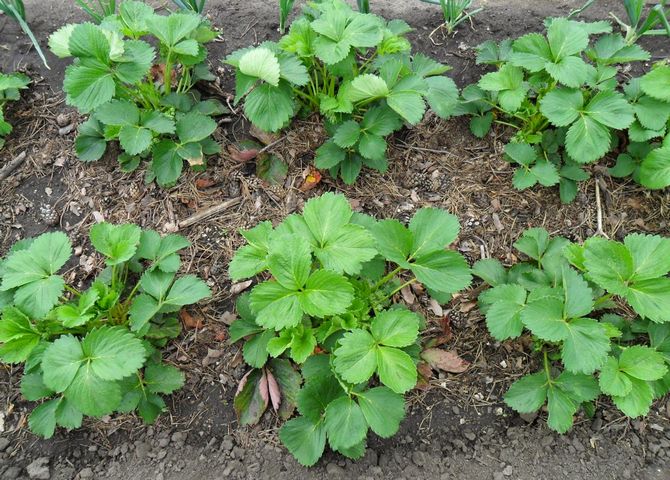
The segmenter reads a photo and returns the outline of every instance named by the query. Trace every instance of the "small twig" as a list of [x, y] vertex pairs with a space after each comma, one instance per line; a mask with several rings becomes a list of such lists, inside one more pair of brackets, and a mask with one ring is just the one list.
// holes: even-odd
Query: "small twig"
[[197, 223], [202, 220], [216, 214], [221, 212], [231, 207], [236, 205], [241, 202], [241, 197], [237, 197], [223, 202], [196, 213], [190, 217], [178, 223], [178, 228], [181, 229], [185, 228]]
[[599, 179], [595, 177], [596, 206], [597, 210], [597, 229], [595, 233], [596, 235], [600, 235], [604, 237], [609, 239], [609, 236], [604, 232], [603, 227], [602, 215], [601, 196], [600, 192]]
[[27, 156], [25, 151], [23, 151], [3, 167], [0, 171], [0, 180], [6, 179], [17, 167], [23, 163]]
[[260, 149], [257, 154], [256, 156], [258, 156], [264, 153], [269, 150], [276, 145], [280, 143], [288, 137], [284, 136]]

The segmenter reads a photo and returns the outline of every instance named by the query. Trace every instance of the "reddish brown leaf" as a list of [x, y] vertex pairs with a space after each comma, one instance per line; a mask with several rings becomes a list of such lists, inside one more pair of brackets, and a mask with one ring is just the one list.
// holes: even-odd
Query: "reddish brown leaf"
[[224, 342], [228, 337], [228, 335], [225, 329], [221, 328], [217, 328], [215, 332], [215, 340], [219, 342]]
[[258, 154], [260, 150], [255, 148], [244, 149], [240, 149], [233, 145], [228, 145], [227, 148], [230, 155], [234, 160], [239, 162], [244, 163], [254, 159]]
[[260, 396], [266, 407], [269, 402], [268, 379], [265, 368], [262, 371], [262, 375], [259, 381], [258, 387]]
[[321, 181], [322, 177], [320, 171], [310, 166], [305, 174], [305, 178], [303, 184], [299, 187], [300, 191], [305, 192], [310, 190], [316, 187]]
[[422, 379], [426, 380], [430, 380], [432, 377], [432, 369], [430, 365], [428, 363], [424, 362], [420, 362], [417, 366], [417, 370]]
[[201, 190], [209, 188], [215, 185], [216, 185], [217, 182], [212, 179], [208, 178], [200, 178], [196, 180], [195, 185], [197, 189]]
[[268, 370], [267, 373], [267, 383], [271, 402], [274, 412], [278, 411], [281, 403], [281, 395], [280, 388], [273, 374]]
[[182, 322], [186, 330], [195, 329], [202, 329], [204, 326], [203, 318], [197, 317], [190, 313], [185, 309], [181, 309], [179, 315]]
[[452, 336], [451, 320], [448, 314], [442, 317], [441, 322], [440, 321], [443, 334], [446, 338], [450, 339]]
[[453, 351], [449, 351], [436, 348], [431, 348], [424, 350], [421, 354], [421, 358], [427, 362], [433, 368], [452, 373], [461, 373], [468, 369], [469, 364], [470, 363], [460, 357]]
[[249, 376], [253, 371], [253, 369], [252, 369], [245, 374], [240, 381], [237, 388], [235, 396], [239, 395], [241, 393], [245, 386], [248, 380]]

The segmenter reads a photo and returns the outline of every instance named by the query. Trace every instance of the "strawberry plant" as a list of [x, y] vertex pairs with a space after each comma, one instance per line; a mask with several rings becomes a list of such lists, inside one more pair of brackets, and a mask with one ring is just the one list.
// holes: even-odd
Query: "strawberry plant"
[[5, 141], [3, 137], [9, 135], [13, 129], [12, 125], [5, 120], [4, 115], [4, 107], [7, 102], [19, 100], [20, 96], [20, 90], [26, 88], [30, 83], [30, 79], [25, 75], [18, 73], [14, 73], [8, 74], [0, 73], [0, 150], [4, 145]]
[[0, 361], [24, 365], [20, 392], [29, 401], [42, 401], [32, 412], [28, 421], [32, 432], [47, 438], [52, 436], [57, 426], [71, 429], [80, 427], [84, 415], [98, 417], [115, 412], [137, 412], [149, 424], [166, 408], [162, 396], [182, 387], [184, 376], [177, 368], [162, 361], [161, 348], [180, 333], [180, 324], [175, 314], [182, 306], [192, 304], [211, 295], [208, 286], [194, 275], [176, 276], [181, 264], [178, 251], [190, 245], [183, 237], [176, 235], [161, 236], [153, 230], [142, 230], [133, 224], [115, 225], [100, 223], [90, 230], [90, 242], [104, 258], [107, 267], [83, 292], [66, 283], [60, 272], [73, 254], [70, 242], [64, 233], [54, 232], [17, 243], [0, 263]]
[[[494, 65], [498, 70], [485, 74], [476, 84], [464, 88], [457, 113], [471, 115], [470, 129], [478, 137], [485, 136], [494, 122], [512, 128], [514, 133], [506, 151], [506, 159], [517, 166], [513, 184], [519, 189], [529, 188], [537, 183], [546, 186], [560, 184], [561, 200], [566, 204], [575, 198], [578, 182], [590, 177], [583, 165], [599, 160], [611, 150], [615, 132], [628, 129], [635, 121], [635, 109], [618, 89], [616, 65], [649, 59], [649, 54], [637, 45], [628, 45], [620, 34], [611, 34], [611, 25], [606, 22], [587, 23], [558, 18], [547, 20], [547, 34], [531, 33], [514, 40], [504, 40], [499, 45], [489, 40], [478, 47], [477, 63]], [[591, 36], [605, 33], [592, 42]]]
[[[118, 158], [123, 171], [132, 171], [138, 167], [142, 159], [151, 159], [146, 176], [147, 183], [155, 180], [161, 186], [172, 186], [181, 174], [184, 161], [194, 168], [204, 168], [207, 156], [219, 152], [219, 145], [210, 137], [218, 125], [212, 117], [227, 111], [219, 101], [202, 99], [193, 88], [198, 80], [213, 79], [205, 63], [207, 52], [204, 45], [217, 35], [203, 18], [193, 13], [173, 13], [168, 16], [157, 15], [149, 5], [135, 1], [125, 1], [120, 5], [118, 14], [105, 17], [100, 25], [84, 24], [64, 26], [50, 37], [50, 48], [59, 58], [74, 57], [74, 62], [66, 70], [64, 82], [67, 103], [90, 115], [88, 120], [80, 125], [75, 147], [80, 160], [88, 162], [98, 160], [104, 155], [109, 141], [118, 140], [123, 152]], [[143, 38], [152, 39], [157, 45], [157, 50]]]
[[626, 152], [619, 155], [615, 166], [609, 170], [610, 174], [616, 177], [632, 176], [634, 180], [649, 189], [661, 189], [670, 185], [670, 136], [668, 136], [668, 126], [670, 122], [670, 96], [667, 91], [670, 86], [670, 67], [666, 64], [659, 64], [644, 76], [632, 79], [624, 88], [625, 93], [634, 110], [635, 120], [628, 130], [629, 143]]
[[[586, 412], [593, 412], [593, 403], [601, 394], [608, 395], [616, 406], [629, 417], [646, 416], [654, 398], [665, 395], [670, 389], [668, 346], [670, 319], [670, 239], [652, 235], [629, 234], [622, 243], [595, 237], [580, 246], [560, 237], [551, 238], [544, 229], [535, 228], [526, 231], [513, 246], [530, 259], [506, 269], [495, 259], [481, 260], [473, 266], [473, 273], [492, 287], [479, 295], [479, 304], [486, 317], [486, 324], [492, 336], [501, 341], [529, 334], [533, 343], [533, 349], [541, 358], [543, 368], [514, 382], [504, 397], [505, 403], [520, 413], [534, 412], [546, 405], [548, 412], [548, 426], [563, 434], [572, 427], [574, 414], [583, 406]], [[647, 333], [650, 344], [646, 345], [639, 333]]]
[[239, 249], [229, 266], [230, 278], [237, 280], [261, 275], [259, 284], [237, 301], [238, 318], [230, 327], [231, 342], [245, 339], [243, 350], [244, 360], [253, 369], [243, 378], [235, 400], [235, 408], [243, 424], [257, 423], [270, 403], [283, 419], [289, 419], [297, 408], [298, 416], [287, 421], [280, 430], [280, 439], [302, 465], [313, 465], [322, 456], [326, 445], [348, 457], [359, 458], [364, 454], [368, 429], [384, 438], [395, 434], [404, 415], [404, 394], [415, 386], [421, 345], [419, 336], [424, 324], [424, 319], [403, 305], [393, 303], [394, 295], [407, 285], [420, 281], [437, 301], [448, 301], [452, 294], [468, 286], [471, 279], [467, 263], [459, 253], [445, 248], [457, 238], [459, 227], [456, 217], [436, 208], [421, 208], [406, 227], [397, 220], [376, 220], [369, 216], [352, 212], [350, 205], [342, 195], [327, 193], [307, 201], [302, 215], [292, 214], [276, 227], [265, 221], [242, 234], [249, 243]]
[[403, 123], [416, 124], [423, 118], [427, 102], [440, 117], [449, 117], [457, 99], [457, 90], [453, 81], [442, 74], [450, 69], [421, 54], [410, 55], [411, 45], [404, 35], [412, 29], [402, 20], [387, 21], [375, 15], [357, 12], [340, 0], [328, 0], [320, 3], [310, 3], [304, 14], [292, 23], [289, 33], [281, 38], [278, 43], [266, 42], [255, 48], [246, 48], [235, 52], [225, 59], [236, 71], [236, 103], [245, 98], [244, 111], [248, 119], [261, 130], [275, 132], [285, 127], [295, 115], [318, 112], [325, 118], [327, 131], [332, 137], [317, 150], [315, 161], [317, 168], [328, 169], [333, 176], [339, 175], [345, 183], [353, 184], [364, 166], [383, 172], [388, 168], [386, 137], [402, 127]]

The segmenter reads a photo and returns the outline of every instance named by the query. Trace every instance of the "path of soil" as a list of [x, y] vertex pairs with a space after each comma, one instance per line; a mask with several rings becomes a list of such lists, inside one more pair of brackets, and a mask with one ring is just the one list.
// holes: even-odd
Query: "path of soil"
[[[75, 159], [73, 141], [80, 117], [64, 103], [60, 90], [65, 63], [49, 55], [51, 70], [44, 69], [15, 25], [0, 18], [0, 70], [21, 68], [38, 80], [21, 102], [9, 107], [8, 117], [17, 128], [0, 154], [0, 167], [25, 150], [28, 160], [0, 186], [0, 255], [16, 240], [55, 228], [63, 229], [83, 252], [67, 274], [87, 282], [100, 267], [100, 259], [93, 257], [85, 234], [98, 216], [113, 222], [131, 221], [158, 229], [226, 199], [241, 197], [240, 205], [182, 232], [193, 242], [188, 269], [206, 279], [216, 293], [210, 302], [192, 312], [203, 321], [205, 328], [187, 331], [165, 355], [188, 374], [186, 387], [169, 399], [169, 410], [150, 428], [131, 415], [88, 421], [78, 432], [60, 432], [50, 441], [39, 440], [27, 430], [26, 419], [32, 405], [22, 401], [18, 389], [20, 371], [10, 366], [0, 366], [0, 479], [31, 478], [78, 479], [103, 478], [131, 480], [248, 478], [297, 479], [307, 478], [388, 479], [626, 479], [653, 480], [670, 479], [670, 400], [657, 401], [647, 419], [630, 421], [608, 404], [599, 404], [595, 419], [578, 417], [573, 431], [561, 437], [546, 428], [544, 416], [520, 418], [503, 404], [502, 395], [513, 380], [537, 365], [522, 343], [495, 343], [489, 337], [474, 304], [476, 288], [456, 299], [445, 310], [454, 334], [448, 346], [473, 363], [469, 372], [433, 379], [430, 389], [410, 394], [408, 416], [399, 435], [385, 441], [371, 436], [367, 455], [356, 464], [328, 452], [313, 469], [302, 469], [277, 440], [278, 421], [268, 415], [257, 428], [238, 427], [231, 403], [238, 380], [244, 373], [238, 346], [226, 345], [224, 316], [234, 299], [225, 267], [242, 240], [236, 230], [266, 219], [277, 221], [302, 206], [307, 197], [332, 189], [345, 193], [357, 209], [382, 217], [408, 218], [417, 208], [430, 205], [445, 208], [459, 216], [463, 229], [455, 246], [473, 262], [484, 254], [512, 262], [512, 243], [526, 227], [544, 226], [552, 232], [580, 241], [595, 233], [594, 181], [584, 182], [574, 204], [561, 206], [557, 190], [542, 188], [519, 193], [511, 185], [512, 171], [500, 156], [505, 132], [499, 131], [480, 141], [471, 136], [463, 119], [444, 121], [428, 115], [422, 124], [397, 136], [390, 144], [391, 169], [384, 175], [366, 172], [356, 186], [348, 187], [328, 179], [307, 195], [296, 190], [324, 134], [313, 122], [296, 122], [275, 152], [291, 165], [284, 187], [267, 188], [254, 177], [252, 170], [222, 155], [204, 173], [184, 175], [176, 188], [166, 191], [143, 185], [143, 172], [121, 175], [113, 157], [86, 166]], [[416, 1], [398, 2], [371, 1], [372, 10], [388, 18], [403, 18], [416, 29], [411, 35], [415, 48], [455, 67], [450, 74], [460, 86], [476, 80], [483, 70], [475, 65], [473, 47], [488, 38], [500, 39], [542, 29], [543, 18], [567, 14], [579, 1], [483, 0], [486, 10], [475, 17], [474, 26], [464, 25], [453, 39], [429, 34], [440, 22], [439, 8]], [[645, 192], [631, 182], [608, 178], [601, 167], [592, 170], [604, 180], [605, 232], [617, 239], [634, 230], [670, 235], [668, 192]], [[255, 0], [210, 0], [208, 10], [223, 39], [210, 47], [213, 66], [219, 67], [218, 59], [237, 48], [277, 37], [276, 2]], [[26, 1], [30, 23], [44, 45], [49, 34], [63, 24], [85, 18], [68, 0]], [[234, 115], [216, 133], [223, 146], [246, 136], [247, 125]], [[643, 42], [657, 60], [669, 56], [670, 46], [667, 37]], [[600, 1], [584, 17], [603, 20], [620, 2]], [[230, 70], [219, 68], [219, 83], [225, 92], [232, 91]], [[213, 186], [203, 190], [195, 187], [197, 178], [210, 179]], [[429, 314], [431, 329], [438, 330], [440, 319]], [[425, 312], [425, 299], [419, 297], [415, 307]]]

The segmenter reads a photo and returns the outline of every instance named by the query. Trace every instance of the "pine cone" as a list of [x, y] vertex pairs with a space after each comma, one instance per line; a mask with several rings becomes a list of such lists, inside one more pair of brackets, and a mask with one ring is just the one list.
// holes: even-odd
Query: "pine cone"
[[39, 208], [39, 217], [45, 224], [50, 226], [58, 224], [59, 217], [57, 213], [53, 207], [49, 204], [42, 204]]

